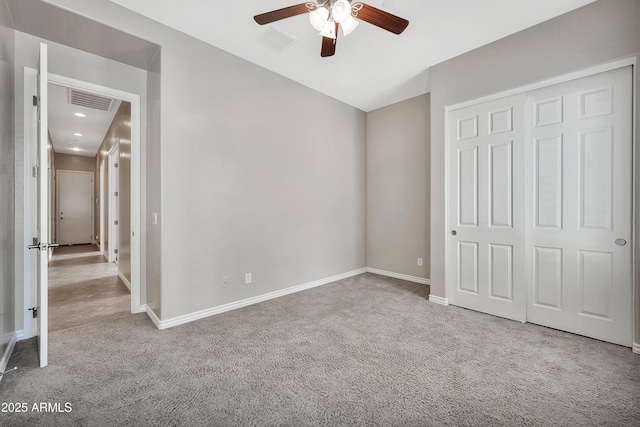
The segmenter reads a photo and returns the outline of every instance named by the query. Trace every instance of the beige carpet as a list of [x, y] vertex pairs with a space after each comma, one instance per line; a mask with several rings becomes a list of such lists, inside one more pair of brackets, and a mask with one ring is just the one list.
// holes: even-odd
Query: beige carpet
[[522, 425], [543, 426], [640, 425], [640, 357], [626, 348], [533, 325], [505, 320], [454, 307], [444, 307], [427, 302], [428, 287], [370, 274], [363, 275], [163, 331], [156, 330], [144, 313], [51, 333], [50, 367], [38, 369], [34, 341], [20, 342], [8, 366], [18, 365], [19, 371], [7, 375], [0, 385], [0, 402], [48, 402], [72, 405], [71, 413], [0, 413], [1, 426], [337, 426]]

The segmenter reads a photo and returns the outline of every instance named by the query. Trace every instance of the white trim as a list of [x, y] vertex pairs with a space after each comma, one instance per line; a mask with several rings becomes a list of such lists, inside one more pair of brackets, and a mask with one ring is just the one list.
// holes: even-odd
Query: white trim
[[596, 74], [628, 66], [635, 66], [637, 59], [635, 56], [603, 64], [540, 81], [516, 88], [492, 94], [471, 100], [462, 102], [445, 107], [446, 114], [451, 111], [479, 104], [538, 89], [545, 87], [574, 80]]
[[124, 274], [119, 270], [118, 271], [118, 276], [123, 282], [127, 288], [131, 291], [131, 284]]
[[367, 267], [366, 271], [370, 273], [381, 275], [408, 281], [423, 284], [430, 285], [430, 280], [428, 279], [389, 271], [377, 269], [371, 267]]
[[0, 373], [5, 371], [14, 348], [17, 341], [17, 335], [14, 331], [10, 336], [7, 347], [0, 361]]
[[640, 343], [636, 343], [634, 342], [632, 346], [632, 352], [638, 354], [640, 354]]
[[448, 298], [445, 298], [429, 294], [429, 302], [445, 306], [449, 306], [449, 302]]
[[237, 309], [290, 294], [302, 291], [351, 277], [367, 272], [367, 268], [363, 268], [298, 285], [261, 295], [230, 303], [195, 312], [165, 320], [160, 320], [150, 308], [147, 308], [146, 312], [159, 329], [164, 329], [176, 326], [218, 314]]
[[147, 305], [145, 305], [145, 311], [148, 316], [152, 321], [158, 329], [163, 329], [161, 326], [161, 321], [152, 309]]
[[17, 341], [21, 341], [27, 339], [24, 334], [24, 330], [23, 329], [15, 332], [16, 334], [16, 339]]

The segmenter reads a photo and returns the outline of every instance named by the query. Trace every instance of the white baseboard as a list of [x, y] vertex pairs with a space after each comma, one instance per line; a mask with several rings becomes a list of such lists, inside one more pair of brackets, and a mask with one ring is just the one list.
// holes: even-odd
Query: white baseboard
[[430, 285], [430, 281], [429, 279], [412, 276], [400, 273], [397, 273], [378, 269], [369, 267], [367, 267], [366, 270], [368, 272], [385, 276], [418, 283]]
[[118, 271], [118, 275], [120, 278], [124, 283], [127, 288], [131, 291], [131, 285], [129, 281], [125, 276], [119, 269]]
[[29, 338], [31, 337], [25, 337], [25, 335], [24, 330], [18, 330], [20, 331], [16, 331], [16, 341], [21, 341], [25, 339]]
[[161, 326], [161, 321], [157, 316], [153, 310], [147, 304], [146, 307], [146, 312], [149, 317], [156, 326], [159, 329], [163, 329]]
[[12, 332], [8, 342], [8, 345], [2, 357], [2, 359], [0, 359], [0, 372], [4, 372], [5, 371], [14, 348], [17, 340], [17, 334], [14, 332], [13, 334]]
[[429, 295], [429, 301], [440, 305], [447, 306], [449, 305], [449, 301], [448, 298], [445, 298], [433, 295]]
[[362, 268], [360, 269], [329, 277], [306, 283], [280, 290], [215, 307], [188, 314], [165, 320], [160, 320], [151, 309], [147, 309], [147, 313], [151, 319], [159, 329], [165, 329], [187, 323], [214, 315], [237, 309], [276, 298], [316, 287], [365, 273], [368, 269]]
[[131, 313], [146, 313], [148, 308], [147, 304], [142, 304], [136, 309], [138, 310]]
[[632, 348], [633, 353], [640, 354], [640, 343], [635, 343], [634, 341]]

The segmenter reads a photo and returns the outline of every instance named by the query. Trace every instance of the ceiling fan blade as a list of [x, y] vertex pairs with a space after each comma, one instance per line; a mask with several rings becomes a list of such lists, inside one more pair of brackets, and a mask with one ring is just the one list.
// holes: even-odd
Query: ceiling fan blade
[[339, 23], [335, 23], [335, 28], [336, 40], [328, 37], [322, 37], [321, 57], [326, 57], [335, 55], [338, 30]]
[[266, 24], [294, 16], [308, 12], [308, 9], [305, 3], [295, 5], [275, 10], [254, 16], [254, 20], [259, 24], [262, 25]]
[[[362, 6], [354, 15], [356, 18], [396, 34], [400, 34], [405, 30], [409, 23], [409, 21], [387, 12], [360, 2]], [[354, 4], [355, 7], [358, 4]]]

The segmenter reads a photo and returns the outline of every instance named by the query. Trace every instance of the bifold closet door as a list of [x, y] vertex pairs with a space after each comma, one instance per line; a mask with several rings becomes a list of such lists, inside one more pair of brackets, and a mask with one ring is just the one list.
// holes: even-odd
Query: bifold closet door
[[524, 239], [524, 150], [524, 117], [525, 95], [521, 94], [448, 112], [448, 209], [447, 280], [453, 283], [449, 297], [452, 304], [511, 319], [525, 321], [526, 307]]
[[527, 286], [528, 290], [527, 321], [619, 344], [630, 346], [632, 342], [632, 78], [631, 66], [532, 91], [527, 94], [527, 195]]

